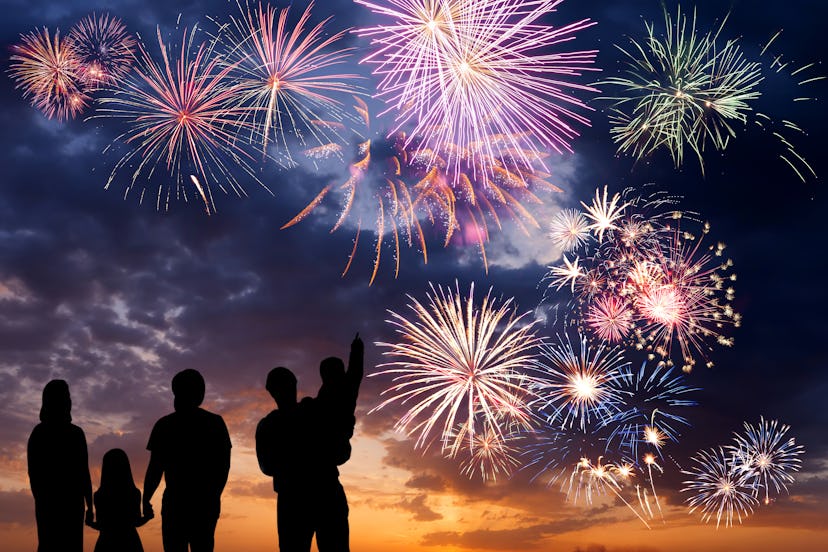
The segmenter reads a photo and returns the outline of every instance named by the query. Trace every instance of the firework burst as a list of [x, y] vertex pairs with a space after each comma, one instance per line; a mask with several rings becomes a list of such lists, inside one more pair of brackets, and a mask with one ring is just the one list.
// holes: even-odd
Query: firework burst
[[[642, 40], [631, 39], [628, 47], [618, 47], [625, 57], [621, 75], [608, 78], [600, 83], [620, 91], [618, 95], [604, 98], [612, 103], [610, 119], [612, 137], [621, 152], [628, 153], [638, 161], [660, 150], [668, 151], [677, 169], [683, 165], [686, 154], [694, 154], [704, 173], [704, 151], [711, 149], [722, 151], [751, 121], [772, 135], [782, 151], [779, 156], [804, 182], [808, 174], [815, 176], [813, 169], [792, 144], [790, 133], [805, 134], [795, 123], [785, 120], [780, 125], [768, 115], [755, 111], [762, 81], [774, 73], [785, 72], [800, 86], [826, 78], [804, 76], [814, 63], [795, 68], [780, 55], [764, 55], [780, 33], [772, 37], [756, 60], [748, 59], [743, 52], [738, 39], [723, 39], [726, 16], [718, 27], [705, 33], [698, 29], [695, 10], [691, 20], [679, 7], [675, 19], [665, 10], [665, 33], [657, 32], [655, 23], [646, 23], [646, 37]], [[809, 100], [814, 98], [798, 97], [794, 101]]]
[[758, 503], [751, 491], [751, 475], [739, 469], [735, 457], [720, 448], [701, 451], [691, 459], [695, 463], [689, 470], [681, 472], [691, 477], [680, 491], [691, 493], [686, 500], [690, 507], [690, 512], [700, 511], [703, 522], [708, 522], [715, 517], [717, 528], [723, 522], [726, 527], [732, 526], [735, 517], [741, 524], [743, 517], [747, 517]]
[[235, 84], [233, 101], [244, 119], [248, 121], [252, 137], [266, 151], [271, 135], [290, 160], [289, 135], [296, 139], [302, 148], [344, 141], [338, 134], [335, 122], [343, 120], [342, 104], [332, 95], [338, 93], [352, 94], [357, 91], [354, 82], [359, 76], [337, 71], [349, 58], [352, 48], [337, 48], [346, 31], [327, 35], [328, 18], [311, 28], [309, 24], [313, 6], [312, 1], [294, 24], [288, 24], [290, 8], [278, 9], [260, 3], [256, 8], [239, 6], [243, 14], [221, 29], [220, 40], [227, 50], [224, 55], [231, 68], [231, 76]]
[[554, 244], [564, 252], [569, 252], [584, 246], [588, 243], [591, 238], [590, 231], [590, 226], [586, 218], [580, 211], [573, 209], [564, 209], [557, 214], [552, 220], [549, 227], [549, 236], [552, 240]]
[[74, 118], [86, 108], [90, 101], [80, 77], [79, 68], [81, 62], [71, 39], [61, 38], [59, 30], [52, 36], [48, 29], [44, 29], [21, 36], [21, 43], [12, 46], [11, 63], [9, 71], [17, 89], [22, 90], [23, 97], [29, 99], [32, 105], [49, 118], [55, 118], [60, 121]]
[[584, 321], [599, 338], [610, 343], [619, 343], [628, 337], [632, 329], [633, 317], [633, 311], [629, 307], [626, 302], [613, 295], [603, 295], [596, 298], [589, 307], [585, 316]]
[[[599, 190], [584, 216], [594, 222], [589, 226], [594, 242], [584, 242], [579, 249], [563, 257], [562, 262], [549, 267], [544, 279], [548, 290], [568, 287], [573, 296], [574, 307], [570, 311], [574, 324], [600, 339], [613, 343], [622, 343], [647, 351], [651, 359], [661, 357], [670, 366], [680, 353], [683, 370], [690, 371], [695, 364], [697, 354], [705, 358], [712, 345], [731, 346], [733, 341], [725, 332], [726, 328], [739, 326], [741, 318], [730, 305], [734, 297], [732, 261], [724, 257], [725, 244], [705, 245], [704, 238], [710, 231], [710, 225], [698, 223], [694, 214], [674, 210], [675, 198], [656, 193], [649, 199], [618, 194], [609, 198], [606, 188], [602, 195]], [[702, 226], [694, 233], [686, 229], [697, 223]]]
[[141, 201], [153, 174], [162, 165], [169, 175], [157, 188], [157, 208], [167, 207], [171, 196], [188, 200], [187, 185], [192, 184], [207, 213], [215, 210], [213, 191], [214, 185], [226, 192], [226, 186], [240, 197], [245, 193], [233, 170], [238, 168], [261, 185], [249, 162], [253, 157], [239, 145], [238, 133], [249, 128], [240, 119], [240, 111], [228, 105], [237, 95], [226, 79], [234, 66], [219, 67], [219, 58], [213, 53], [213, 43], [195, 43], [197, 31], [195, 27], [191, 32], [184, 31], [179, 51], [170, 51], [157, 30], [157, 37], [163, 63], [157, 63], [143, 44], [139, 44], [139, 53], [136, 67], [123, 81], [113, 95], [102, 99], [101, 116], [119, 119], [126, 123], [129, 129], [115, 140], [133, 148], [117, 162], [107, 183], [108, 188], [122, 170], [132, 169], [131, 179], [126, 188], [126, 195], [137, 185], [140, 177], [146, 178], [146, 186], [141, 187]]
[[129, 71], [134, 59], [134, 52], [137, 42], [129, 32], [119, 18], [104, 14], [93, 14], [84, 18], [71, 29], [70, 38], [78, 59], [78, 74], [83, 83], [92, 89], [117, 85]]
[[[570, 151], [569, 142], [578, 134], [571, 124], [589, 124], [588, 120], [571, 108], [587, 108], [581, 100], [568, 94], [567, 90], [594, 91], [592, 87], [570, 82], [571, 78], [591, 69], [596, 51], [559, 52], [559, 45], [574, 38], [575, 33], [594, 24], [587, 19], [557, 28], [539, 22], [563, 0], [475, 2], [388, 0], [382, 3], [365, 0], [355, 0], [380, 15], [391, 18], [390, 23], [357, 31], [359, 35], [370, 37], [376, 50], [363, 61], [377, 65], [374, 73], [380, 77], [379, 94], [396, 114], [397, 130], [409, 125], [413, 127], [412, 136], [424, 136], [421, 148], [436, 152], [445, 143], [469, 149], [472, 144], [483, 144], [481, 155], [500, 158], [507, 150], [518, 156], [521, 151], [537, 152], [546, 146], [558, 151]], [[508, 136], [506, 145], [489, 144], [489, 136]], [[453, 167], [448, 172], [455, 177], [460, 169]], [[522, 158], [524, 164], [532, 159]]]
[[637, 370], [627, 366], [621, 368], [619, 376], [612, 381], [612, 385], [623, 399], [623, 408], [606, 424], [612, 431], [608, 439], [608, 446], [617, 440], [619, 449], [625, 452], [630, 458], [639, 458], [639, 445], [646, 445], [654, 449], [660, 454], [662, 446], [668, 441], [678, 442], [679, 434], [678, 426], [689, 426], [689, 421], [681, 414], [685, 408], [697, 405], [690, 397], [700, 389], [687, 386], [683, 373], [674, 373], [674, 369], [659, 363], [655, 364], [644, 362]]
[[776, 493], [787, 491], [787, 485], [794, 482], [793, 472], [799, 471], [801, 465], [800, 455], [804, 453], [804, 446], [796, 444], [794, 438], [784, 438], [790, 427], [775, 420], [769, 421], [762, 417], [757, 427], [744, 422], [744, 433], [735, 435], [735, 446], [728, 447], [738, 460], [737, 468], [748, 477], [754, 496], [758, 496], [760, 486], [764, 489], [764, 504], [770, 503], [770, 491], [772, 486]]
[[519, 449], [515, 444], [518, 437], [507, 433], [494, 431], [490, 426], [485, 426], [481, 432], [469, 435], [465, 429], [469, 426], [466, 424], [463, 431], [458, 432], [449, 448], [452, 457], [463, 456], [460, 467], [461, 472], [471, 478], [478, 474], [482, 481], [493, 481], [503, 477], [509, 477], [520, 464], [518, 459]]
[[[356, 238], [343, 275], [348, 271], [356, 254], [361, 230], [372, 225], [377, 237], [370, 283], [374, 281], [379, 269], [383, 242], [388, 236], [393, 237], [395, 277], [399, 274], [401, 247], [419, 247], [427, 263], [426, 228], [434, 228], [442, 237], [442, 245], [471, 243], [479, 247], [484, 266], [488, 268], [485, 246], [492, 230], [501, 228], [504, 220], [511, 221], [527, 235], [540, 226], [531, 211], [531, 206], [544, 203], [539, 195], [561, 190], [548, 182], [550, 175], [532, 165], [524, 165], [514, 157], [490, 158], [455, 145], [445, 145], [436, 152], [420, 149], [418, 140], [411, 141], [401, 131], [384, 138], [371, 132], [372, 122], [366, 103], [357, 97], [355, 108], [365, 127], [365, 132], [357, 138], [355, 159], [349, 166], [350, 177], [341, 185], [329, 184], [295, 217], [281, 228], [287, 228], [300, 222], [316, 209], [331, 192], [341, 192], [342, 198], [339, 216], [332, 229], [337, 230], [348, 221], [357, 228]], [[344, 148], [333, 142], [307, 150], [306, 154], [316, 161], [341, 155]], [[451, 166], [461, 167], [459, 175], [453, 179], [447, 172]], [[496, 142], [503, 137], [491, 137], [491, 142]], [[369, 219], [365, 213], [376, 213]]]
[[544, 360], [535, 364], [541, 376], [535, 379], [533, 390], [537, 397], [532, 406], [551, 424], [557, 424], [564, 428], [578, 424], [582, 431], [586, 431], [587, 425], [595, 421], [610, 420], [619, 410], [620, 397], [611, 384], [625, 364], [619, 349], [600, 346], [593, 348], [589, 346], [585, 337], [579, 335], [580, 347], [576, 350], [568, 336], [555, 344], [544, 344], [541, 349]]
[[[395, 426], [409, 435], [416, 435], [416, 447], [426, 448], [435, 440], [441, 441], [443, 451], [454, 457], [464, 445], [473, 457], [480, 439], [491, 444], [505, 437], [509, 428], [515, 424], [525, 429], [531, 428], [532, 420], [526, 405], [530, 378], [524, 374], [534, 361], [534, 352], [540, 341], [533, 332], [534, 323], [524, 320], [529, 313], [517, 316], [511, 299], [501, 303], [491, 297], [491, 289], [479, 306], [475, 305], [473, 283], [467, 299], [461, 296], [458, 287], [454, 290], [431, 286], [427, 307], [409, 295], [412, 320], [391, 311], [389, 321], [402, 340], [397, 343], [376, 343], [387, 350], [382, 354], [397, 359], [381, 365], [375, 376], [393, 376], [394, 384], [382, 394], [390, 396], [371, 412], [396, 404], [409, 407]], [[458, 438], [457, 427], [462, 429]]]
[[653, 23], [646, 23], [647, 35], [642, 43], [632, 39], [629, 49], [620, 48], [626, 58], [624, 76], [607, 78], [602, 84], [623, 87], [625, 96], [609, 98], [614, 102], [611, 134], [620, 152], [628, 152], [638, 159], [645, 157], [662, 148], [669, 150], [676, 167], [683, 165], [686, 150], [694, 152], [703, 170], [703, 151], [707, 145], [722, 151], [736, 134], [734, 123], [745, 124], [751, 101], [759, 97], [758, 85], [762, 79], [760, 63], [746, 60], [737, 40], [724, 41], [720, 38], [726, 18], [716, 30], [704, 34], [697, 31], [695, 11], [690, 23], [679, 7], [675, 20], [664, 10], [666, 34], [657, 33]]

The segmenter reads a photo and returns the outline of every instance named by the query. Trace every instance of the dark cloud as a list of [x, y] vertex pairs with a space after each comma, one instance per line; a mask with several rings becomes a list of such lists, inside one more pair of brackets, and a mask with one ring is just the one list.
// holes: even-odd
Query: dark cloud
[[495, 530], [479, 530], [464, 532], [447, 531], [427, 533], [420, 542], [421, 546], [452, 546], [470, 550], [486, 550], [515, 551], [538, 549], [546, 538], [586, 528], [594, 524], [593, 520], [585, 518], [571, 518], [562, 520], [511, 529]]
[[445, 481], [439, 475], [427, 473], [420, 473], [412, 476], [404, 485], [407, 487], [424, 490], [437, 491], [444, 491], [447, 485]]
[[443, 515], [435, 511], [426, 504], [427, 496], [423, 494], [410, 498], [406, 498], [400, 501], [396, 506], [396, 508], [413, 513], [413, 521], [425, 522], [434, 521], [443, 519]]

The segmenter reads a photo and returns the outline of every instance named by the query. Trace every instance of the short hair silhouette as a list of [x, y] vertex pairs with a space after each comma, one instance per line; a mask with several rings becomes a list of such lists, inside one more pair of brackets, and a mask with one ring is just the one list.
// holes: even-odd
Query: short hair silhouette
[[47, 383], [43, 390], [42, 399], [42, 405], [39, 416], [41, 422], [71, 422], [71, 398], [68, 384], [65, 380], [59, 379], [53, 379]]
[[320, 364], [320, 375], [323, 383], [340, 381], [344, 378], [345, 372], [345, 365], [342, 359], [332, 356], [324, 359]]
[[297, 378], [288, 368], [280, 366], [272, 369], [267, 376], [265, 387], [269, 394], [278, 402], [280, 397], [296, 396]]
[[186, 369], [174, 375], [171, 385], [174, 396], [174, 407], [177, 411], [182, 408], [186, 409], [199, 407], [203, 401], [205, 394], [205, 382], [201, 374], [196, 369]]

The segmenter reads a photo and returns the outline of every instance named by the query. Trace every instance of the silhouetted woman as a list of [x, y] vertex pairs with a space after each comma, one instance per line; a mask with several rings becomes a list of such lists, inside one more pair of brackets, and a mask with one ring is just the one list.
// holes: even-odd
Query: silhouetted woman
[[88, 522], [88, 526], [101, 531], [94, 552], [143, 552], [143, 548], [136, 528], [146, 523], [150, 518], [141, 516], [141, 494], [135, 485], [128, 457], [122, 449], [113, 449], [106, 452], [102, 460], [100, 488], [94, 493], [94, 500], [97, 517], [96, 522]]
[[93, 520], [91, 481], [88, 466], [88, 456], [85, 436], [82, 430], [71, 423], [71, 400], [68, 385], [64, 380], [52, 380], [44, 387], [40, 415], [41, 423], [34, 428], [28, 442], [28, 473], [35, 504], [38, 539], [38, 552], [83, 552], [84, 502], [86, 505], [86, 520]]

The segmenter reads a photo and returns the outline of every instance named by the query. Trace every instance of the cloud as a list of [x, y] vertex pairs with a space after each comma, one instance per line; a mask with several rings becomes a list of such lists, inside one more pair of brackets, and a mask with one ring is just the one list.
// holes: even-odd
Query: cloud
[[424, 522], [434, 521], [443, 519], [443, 515], [430, 508], [426, 503], [427, 495], [421, 494], [409, 499], [407, 498], [402, 500], [396, 507], [402, 510], [413, 513], [413, 520]]
[[472, 550], [482, 550], [517, 551], [532, 549], [538, 549], [548, 537], [562, 534], [586, 528], [592, 525], [593, 521], [583, 518], [566, 519], [511, 529], [493, 530], [477, 530], [465, 532], [446, 531], [427, 533], [420, 542], [422, 546], [452, 546]]
[[445, 480], [438, 475], [429, 473], [420, 473], [412, 476], [404, 485], [407, 487], [424, 490], [435, 491], [441, 491], [445, 490], [447, 485]]

